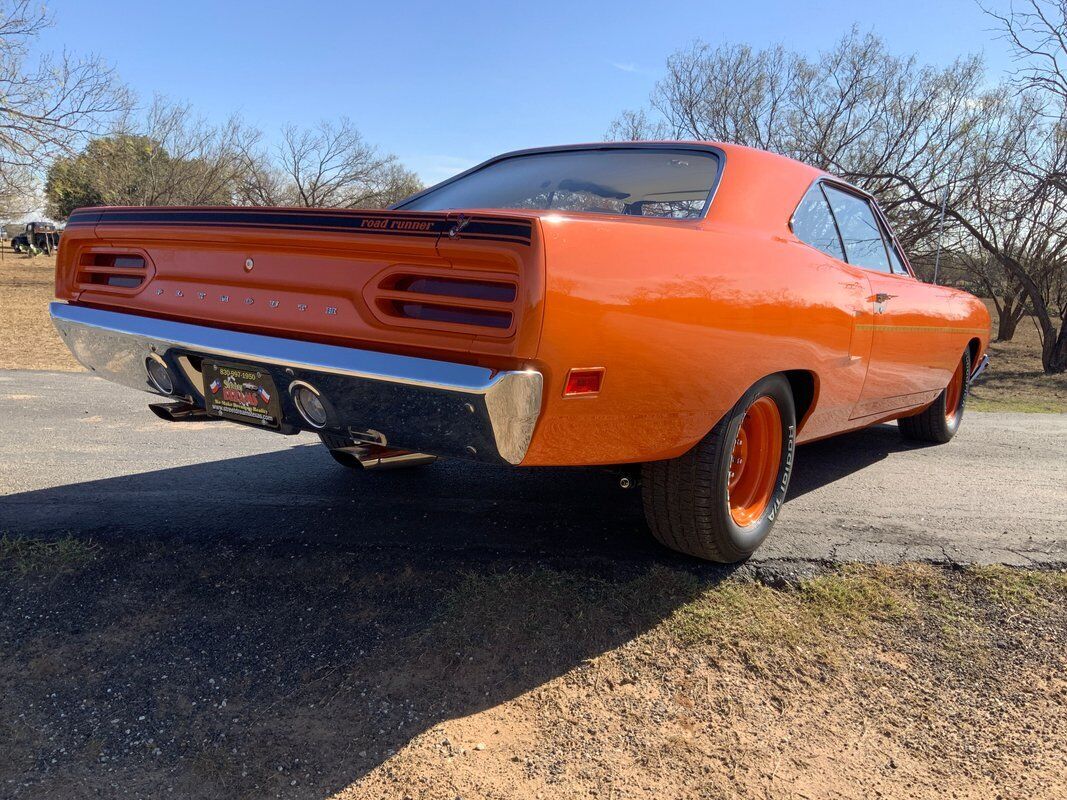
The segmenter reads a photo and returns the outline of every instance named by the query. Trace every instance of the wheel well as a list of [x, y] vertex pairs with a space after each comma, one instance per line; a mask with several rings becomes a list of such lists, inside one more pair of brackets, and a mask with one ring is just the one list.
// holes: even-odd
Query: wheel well
[[808, 413], [813, 407], [816, 394], [816, 380], [813, 373], [805, 370], [787, 370], [782, 373], [789, 382], [794, 400], [798, 432], [806, 420]]

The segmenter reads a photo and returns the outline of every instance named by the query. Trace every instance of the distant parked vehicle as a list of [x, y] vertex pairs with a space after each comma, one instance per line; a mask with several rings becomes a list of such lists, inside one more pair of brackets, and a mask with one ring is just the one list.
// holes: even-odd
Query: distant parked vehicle
[[25, 227], [25, 231], [11, 238], [11, 246], [14, 251], [20, 253], [30, 251], [31, 241], [37, 249], [46, 252], [52, 252], [57, 248], [62, 232], [51, 222], [30, 222]]

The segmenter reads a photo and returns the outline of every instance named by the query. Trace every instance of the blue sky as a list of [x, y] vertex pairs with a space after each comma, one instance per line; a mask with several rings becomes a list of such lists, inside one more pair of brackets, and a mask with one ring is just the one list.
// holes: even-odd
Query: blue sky
[[448, 2], [363, 3], [322, 0], [305, 3], [233, 0], [227, 2], [118, 0], [52, 0], [57, 23], [41, 43], [47, 48], [99, 53], [109, 59], [144, 101], [155, 93], [190, 102], [209, 118], [222, 119], [235, 112], [270, 135], [286, 124], [348, 115], [369, 140], [392, 152], [428, 182], [435, 182], [494, 154], [515, 148], [600, 139], [619, 110], [643, 105], [669, 53], [699, 38], [712, 43], [745, 42], [758, 46], [779, 43], [812, 53], [832, 45], [853, 23], [882, 35], [894, 50], [943, 64], [960, 54], [984, 53], [993, 79], [1011, 66], [1003, 48], [973, 0], [895, 0], [891, 2], [663, 2]]

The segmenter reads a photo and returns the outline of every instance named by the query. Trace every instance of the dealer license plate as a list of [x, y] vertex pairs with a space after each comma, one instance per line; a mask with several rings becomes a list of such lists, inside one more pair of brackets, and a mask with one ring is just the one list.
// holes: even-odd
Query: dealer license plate
[[281, 408], [275, 385], [269, 373], [253, 366], [219, 363], [205, 360], [202, 364], [207, 412], [230, 420], [263, 427], [278, 428], [281, 420]]

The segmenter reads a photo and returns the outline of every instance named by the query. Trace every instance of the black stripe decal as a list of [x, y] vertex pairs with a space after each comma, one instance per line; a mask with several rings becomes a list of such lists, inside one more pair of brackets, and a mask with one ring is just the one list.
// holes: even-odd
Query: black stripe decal
[[[75, 212], [66, 225], [76, 227], [92, 225], [136, 225], [232, 227], [262, 227], [309, 231], [411, 236], [422, 238], [437, 237], [449, 234], [458, 221], [440, 216], [358, 213], [347, 214], [325, 213], [315, 210], [302, 211], [294, 210], [278, 211], [199, 209], [125, 209]], [[455, 238], [506, 241], [529, 245], [532, 239], [532, 223], [500, 218], [474, 217], [459, 229]]]

